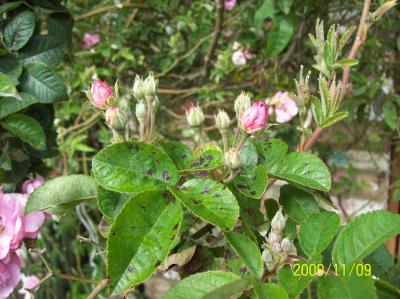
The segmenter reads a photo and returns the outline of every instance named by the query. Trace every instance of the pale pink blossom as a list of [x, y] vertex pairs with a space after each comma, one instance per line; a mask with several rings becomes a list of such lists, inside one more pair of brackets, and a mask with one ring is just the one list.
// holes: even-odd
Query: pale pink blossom
[[296, 102], [292, 99], [290, 97], [288, 92], [278, 92], [271, 98], [266, 99], [265, 103], [271, 107], [271, 114], [275, 112], [276, 121], [279, 123], [285, 123], [290, 121], [298, 112], [298, 108]]
[[231, 10], [236, 6], [237, 2], [236, 0], [225, 0], [224, 3], [224, 9], [227, 10]]
[[244, 56], [246, 60], [249, 60], [253, 58], [253, 54], [248, 50], [245, 50], [243, 53]]
[[86, 33], [83, 35], [82, 42], [82, 48], [86, 50], [90, 50], [93, 47], [100, 42], [100, 36], [97, 34]]
[[231, 58], [234, 65], [241, 66], [246, 64], [247, 62], [246, 58], [245, 57], [244, 53], [241, 49], [234, 51]]
[[33, 275], [29, 276], [22, 276], [22, 278], [23, 288], [28, 289], [33, 289], [39, 285], [40, 280], [37, 276]]
[[18, 284], [21, 278], [20, 268], [21, 266], [21, 258], [14, 252], [12, 252], [7, 260], [0, 260], [0, 299], [3, 299], [7, 298]]
[[94, 106], [100, 109], [105, 109], [107, 104], [107, 102], [112, 95], [113, 93], [112, 89], [107, 83], [100, 80], [95, 80], [92, 85], [91, 90], [91, 100]]
[[256, 103], [255, 103], [246, 110], [244, 112], [241, 118], [241, 125], [244, 130], [248, 133], [253, 133], [262, 129], [265, 127], [267, 120], [268, 107], [264, 104], [265, 103], [261, 101]]
[[23, 183], [22, 188], [22, 192], [27, 195], [30, 195], [33, 191], [33, 190], [44, 183], [44, 178], [40, 176], [35, 177], [37, 178], [27, 180]]

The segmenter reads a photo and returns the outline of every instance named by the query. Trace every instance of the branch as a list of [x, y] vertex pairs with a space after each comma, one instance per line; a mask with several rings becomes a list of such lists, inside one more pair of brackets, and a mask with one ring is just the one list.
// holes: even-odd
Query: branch
[[204, 59], [204, 72], [205, 76], [208, 76], [209, 70], [209, 63], [214, 53], [221, 33], [223, 21], [224, 7], [224, 0], [216, 0], [216, 13], [217, 13], [213, 34], [213, 38], [210, 45], [208, 50], [207, 55]]
[[108, 283], [108, 279], [102, 279], [98, 284], [94, 290], [88, 295], [87, 299], [92, 299], [96, 298], [99, 293], [105, 288], [106, 288]]

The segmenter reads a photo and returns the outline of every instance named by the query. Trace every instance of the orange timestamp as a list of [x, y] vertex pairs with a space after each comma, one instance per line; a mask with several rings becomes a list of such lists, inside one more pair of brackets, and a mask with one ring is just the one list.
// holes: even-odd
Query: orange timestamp
[[325, 265], [321, 264], [317, 264], [309, 263], [311, 264], [303, 263], [293, 264], [293, 275], [298, 277], [313, 276], [311, 277], [318, 276], [329, 275], [329, 274], [337, 276], [350, 276], [355, 275], [360, 277], [363, 276], [372, 276], [372, 269], [371, 264], [365, 263], [366, 264], [360, 263], [356, 263], [349, 265], [341, 264], [343, 265], [335, 264], [330, 264], [326, 267]]

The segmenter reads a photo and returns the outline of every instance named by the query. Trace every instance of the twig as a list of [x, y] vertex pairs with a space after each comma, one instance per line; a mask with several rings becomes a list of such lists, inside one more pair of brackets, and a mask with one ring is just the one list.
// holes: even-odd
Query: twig
[[215, 51], [218, 42], [219, 36], [220, 38], [223, 23], [224, 5], [224, 0], [215, 0], [216, 2], [216, 13], [217, 13], [213, 34], [213, 38], [210, 45], [206, 56], [204, 59], [204, 72], [205, 76], [208, 76], [209, 70], [209, 63]]
[[146, 9], [150, 7], [145, 4], [141, 3], [129, 3], [129, 1], [125, 2], [127, 3], [119, 4], [114, 4], [101, 7], [79, 16], [77, 16], [73, 19], [76, 21], [79, 21], [86, 18], [91, 17], [95, 15], [110, 11], [116, 9], [120, 9], [129, 7], [140, 8], [144, 8]]
[[87, 299], [92, 299], [96, 298], [96, 297], [103, 289], [107, 287], [108, 281], [108, 279], [102, 279], [98, 284], [94, 290], [88, 295]]

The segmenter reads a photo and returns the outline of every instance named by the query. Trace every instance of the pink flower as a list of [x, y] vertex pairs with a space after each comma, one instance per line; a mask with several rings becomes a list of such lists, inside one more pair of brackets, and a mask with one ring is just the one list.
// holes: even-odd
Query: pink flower
[[26, 201], [26, 196], [19, 194], [13, 193], [5, 194], [1, 191], [0, 194], [0, 261], [9, 258], [10, 252], [11, 250], [15, 250], [19, 248], [22, 242], [24, 236], [23, 217], [24, 209]]
[[22, 276], [22, 280], [23, 286], [25, 289], [33, 289], [39, 285], [40, 280], [37, 276], [33, 275], [31, 276]]
[[36, 178], [25, 181], [22, 186], [22, 192], [26, 195], [30, 195], [36, 188], [44, 183], [44, 178], [40, 176], [37, 176]]
[[86, 50], [88, 50], [92, 48], [94, 46], [100, 42], [100, 36], [97, 34], [85, 33], [82, 39], [82, 48]]
[[118, 113], [118, 107], [116, 106], [111, 106], [109, 107], [108, 107], [105, 113], [105, 115], [106, 123], [110, 126], [112, 126], [114, 119]]
[[224, 9], [227, 10], [231, 10], [235, 7], [237, 3], [236, 2], [238, 1], [234, 0], [225, 0], [224, 3]]
[[106, 107], [108, 99], [112, 96], [113, 92], [110, 86], [106, 83], [100, 80], [95, 80], [92, 85], [91, 90], [91, 100], [94, 106], [100, 109], [104, 109]]
[[12, 252], [7, 260], [0, 260], [0, 299], [4, 299], [8, 297], [16, 286], [17, 286], [21, 278], [20, 268], [21, 266], [21, 258], [14, 252]]
[[295, 101], [290, 98], [288, 92], [277, 92], [270, 100], [269, 97], [266, 101], [267, 105], [273, 105], [275, 114], [276, 118], [277, 123], [285, 123], [290, 121], [298, 112], [298, 108]]
[[45, 212], [39, 211], [31, 213], [30, 214], [24, 217], [23, 216], [24, 237], [24, 238], [35, 239], [37, 238], [40, 232], [40, 230], [46, 218], [46, 216]]
[[248, 133], [253, 133], [262, 129], [265, 127], [267, 120], [268, 107], [264, 104], [265, 103], [261, 101], [256, 103], [255, 103], [246, 110], [243, 114], [241, 118], [241, 124], [243, 129]]
[[249, 50], [245, 50], [243, 53], [244, 56], [246, 60], [248, 60], [252, 59], [253, 55]]

